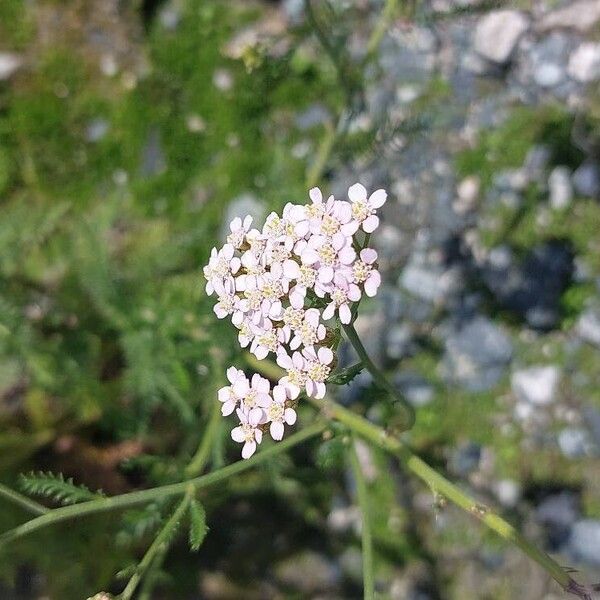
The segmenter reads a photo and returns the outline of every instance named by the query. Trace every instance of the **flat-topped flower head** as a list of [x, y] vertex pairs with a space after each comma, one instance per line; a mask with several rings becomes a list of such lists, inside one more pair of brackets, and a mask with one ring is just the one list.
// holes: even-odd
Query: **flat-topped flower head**
[[274, 353], [278, 364], [287, 371], [270, 393], [270, 382], [256, 375], [249, 381], [242, 372], [228, 370], [229, 385], [220, 389], [218, 394], [224, 416], [237, 410], [241, 424], [232, 431], [232, 437], [243, 444], [243, 457], [251, 456], [267, 428], [275, 441], [282, 438], [285, 425], [292, 425], [296, 420], [295, 404], [301, 392], [320, 399], [325, 395], [325, 383], [333, 367], [332, 336], [328, 336], [324, 321], [336, 318], [342, 324], [350, 324], [354, 314], [353, 307], [364, 295], [374, 297], [382, 281], [377, 268], [377, 252], [365, 245], [364, 236], [356, 236], [359, 228], [369, 234], [380, 224], [376, 211], [386, 200], [385, 190], [377, 190], [369, 196], [364, 186], [355, 183], [348, 191], [348, 200], [325, 197], [319, 188], [311, 188], [307, 204], [286, 203], [281, 213], [271, 212], [262, 226], [254, 227], [251, 216], [233, 219], [226, 242], [221, 249], [213, 248], [204, 271], [207, 293], [218, 295], [213, 310], [220, 320], [228, 317], [237, 329], [239, 343], [261, 361]]

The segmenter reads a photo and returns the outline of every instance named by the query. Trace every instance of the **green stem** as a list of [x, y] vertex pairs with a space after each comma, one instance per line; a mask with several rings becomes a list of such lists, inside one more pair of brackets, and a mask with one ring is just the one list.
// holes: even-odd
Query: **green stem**
[[23, 537], [47, 526], [91, 514], [95, 514], [125, 508], [155, 500], [184, 494], [190, 485], [197, 490], [216, 484], [256, 466], [302, 442], [321, 433], [327, 425], [321, 421], [312, 424], [283, 441], [263, 450], [248, 460], [242, 460], [205, 475], [179, 483], [166, 485], [154, 488], [127, 493], [122, 495], [94, 500], [70, 506], [61, 507], [48, 512], [0, 535], [0, 546], [16, 539]]
[[399, 426], [402, 430], [407, 430], [411, 429], [415, 421], [415, 412], [411, 405], [402, 397], [398, 391], [388, 380], [383, 373], [374, 363], [369, 356], [360, 339], [353, 324], [343, 325], [344, 331], [348, 339], [354, 348], [363, 364], [371, 374], [377, 385], [387, 391], [399, 405], [401, 409], [401, 422]]
[[371, 60], [378, 48], [393, 18], [399, 7], [399, 0], [387, 0], [381, 15], [376, 24], [369, 39], [367, 46], [367, 51], [365, 57], [365, 63]]
[[185, 476], [189, 478], [199, 475], [204, 469], [207, 463], [212, 450], [214, 441], [217, 435], [221, 422], [221, 403], [213, 400], [208, 424], [206, 428], [200, 444], [196, 453], [192, 458], [190, 462], [185, 469]]
[[353, 438], [349, 454], [351, 467], [356, 483], [358, 503], [362, 514], [362, 527], [361, 531], [362, 539], [363, 578], [364, 600], [374, 600], [374, 575], [373, 552], [373, 540], [371, 526], [368, 491], [365, 477], [356, 450], [356, 440]]
[[505, 540], [517, 546], [528, 556], [537, 563], [556, 581], [567, 591], [583, 598], [592, 598], [588, 591], [574, 581], [566, 570], [547, 554], [531, 543], [510, 524], [501, 517], [495, 514], [486, 506], [482, 505], [428, 465], [416, 455], [396, 437], [358, 415], [328, 399], [318, 400], [308, 398], [310, 402], [322, 411], [328, 417], [346, 425], [351, 431], [382, 449], [398, 457], [407, 469], [427, 484], [434, 493], [442, 495], [459, 507], [478, 519]]
[[174, 532], [184, 515], [195, 492], [194, 486], [189, 486], [183, 498], [171, 516], [162, 528], [148, 549], [128, 583], [124, 590], [120, 596], [120, 600], [131, 600], [141, 580], [154, 561], [156, 556], [166, 551], [171, 541]]
[[50, 512], [50, 509], [5, 486], [0, 483], [0, 496], [19, 506], [30, 513], [38, 515], [42, 515]]

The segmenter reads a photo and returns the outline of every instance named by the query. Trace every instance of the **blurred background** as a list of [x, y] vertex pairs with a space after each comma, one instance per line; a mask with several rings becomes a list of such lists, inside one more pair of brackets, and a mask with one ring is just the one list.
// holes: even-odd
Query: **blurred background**
[[[381, 227], [374, 238], [386, 282], [377, 298], [365, 303], [357, 326], [369, 348], [417, 410], [417, 424], [408, 439], [420, 454], [486, 503], [498, 507], [529, 536], [592, 581], [600, 569], [600, 8], [599, 0], [425, 0], [323, 0], [318, 2], [238, 0], [1, 0], [0, 5], [0, 481], [16, 488], [18, 472], [50, 469], [109, 495], [179, 480], [209, 423], [227, 364], [243, 365], [232, 326], [218, 322], [204, 293], [201, 268], [232, 217], [249, 213], [259, 218], [289, 202], [304, 202], [311, 177], [340, 197], [354, 181], [390, 190]], [[210, 532], [199, 554], [190, 554], [182, 534], [144, 596], [161, 599], [361, 598], [360, 520], [354, 486], [337, 437], [327, 443], [315, 441], [213, 490], [206, 501]], [[561, 599], [562, 593], [539, 568], [452, 507], [446, 507], [388, 457], [362, 445], [359, 451], [372, 499], [380, 597], [398, 600]], [[147, 547], [169, 505], [154, 504], [121, 514], [107, 514], [48, 529], [4, 549], [0, 567], [0, 599], [78, 599], [123, 588], [115, 573], [135, 563]], [[365, 373], [339, 391], [338, 399], [386, 426], [390, 419]], [[209, 458], [211, 469], [238, 459], [225, 419]], [[28, 516], [0, 499], [0, 530], [16, 526]]]

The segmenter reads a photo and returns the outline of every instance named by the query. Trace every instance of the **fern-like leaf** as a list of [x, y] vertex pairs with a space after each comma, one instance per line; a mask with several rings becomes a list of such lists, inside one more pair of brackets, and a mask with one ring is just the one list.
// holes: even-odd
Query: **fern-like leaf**
[[200, 548], [208, 531], [208, 528], [206, 524], [206, 514], [202, 505], [197, 500], [192, 499], [189, 506], [190, 523], [189, 540], [191, 550], [196, 551]]
[[26, 475], [22, 474], [19, 479], [19, 485], [22, 490], [29, 495], [40, 496], [51, 499], [61, 504], [66, 505], [79, 503], [100, 498], [104, 496], [101, 491], [93, 492], [83, 485], [76, 485], [71, 478], [65, 478], [62, 473], [42, 472], [32, 472]]

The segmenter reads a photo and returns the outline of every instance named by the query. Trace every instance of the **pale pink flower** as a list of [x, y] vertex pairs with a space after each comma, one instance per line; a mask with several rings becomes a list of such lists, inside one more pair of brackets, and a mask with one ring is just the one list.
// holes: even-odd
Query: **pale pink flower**
[[239, 258], [234, 256], [235, 248], [230, 244], [225, 244], [218, 252], [216, 248], [212, 249], [208, 264], [203, 269], [204, 275], [207, 281], [205, 289], [207, 294], [210, 295], [214, 292], [214, 283], [223, 280], [228, 277], [236, 274], [239, 269], [241, 264]]
[[324, 310], [322, 316], [325, 321], [333, 317], [337, 310], [341, 323], [348, 324], [351, 322], [351, 309], [349, 303], [359, 301], [361, 294], [359, 287], [353, 283], [349, 283], [343, 275], [339, 273], [329, 291], [331, 301]]
[[306, 236], [309, 232], [309, 220], [306, 211], [306, 206], [289, 203], [285, 205], [282, 215], [287, 224], [285, 244], [291, 248], [297, 240]]
[[273, 400], [266, 410], [267, 422], [270, 422], [270, 433], [272, 438], [277, 441], [282, 439], [284, 432], [284, 424], [292, 425], [296, 422], [297, 416], [294, 409], [284, 406], [288, 397], [288, 393], [286, 389], [283, 385], [276, 385], [273, 389]]
[[306, 374], [305, 388], [308, 395], [315, 398], [320, 399], [324, 397], [326, 389], [325, 382], [328, 377], [331, 370], [330, 366], [334, 358], [332, 350], [326, 347], [321, 347], [316, 351], [312, 348], [306, 348], [302, 350], [304, 361], [303, 369]]
[[236, 249], [241, 249], [245, 242], [246, 235], [250, 228], [252, 221], [252, 216], [248, 215], [242, 220], [239, 216], [233, 219], [230, 224], [230, 233], [227, 237], [227, 242], [232, 245]]
[[297, 398], [301, 390], [306, 385], [305, 361], [301, 353], [297, 351], [293, 353], [291, 357], [283, 350], [277, 354], [276, 361], [278, 365], [287, 371], [287, 374], [279, 380], [278, 384], [283, 386], [287, 391], [289, 397], [293, 399]]
[[236, 393], [234, 389], [237, 384], [238, 390], [240, 382], [247, 381], [246, 377], [243, 371], [235, 368], [234, 366], [227, 369], [226, 375], [231, 385], [225, 386], [218, 390], [218, 400], [223, 403], [221, 410], [223, 416], [228, 416], [235, 410], [241, 398]]
[[262, 324], [262, 327], [254, 327], [254, 334], [255, 336], [251, 343], [250, 352], [256, 356], [260, 361], [268, 356], [269, 352], [278, 353], [281, 347], [281, 343], [278, 328], [275, 328], [269, 319], [265, 319]]
[[270, 405], [271, 401], [269, 381], [255, 373], [249, 383], [246, 377], [243, 381], [239, 379], [233, 386], [233, 391], [240, 399], [240, 408], [248, 417], [248, 422], [252, 425], [260, 424], [265, 422], [265, 414], [264, 409]]
[[296, 350], [302, 345], [306, 347], [310, 347], [324, 339], [326, 334], [326, 328], [320, 321], [320, 311], [315, 308], [310, 308], [305, 311], [303, 320], [298, 327], [294, 329], [294, 334], [289, 345], [292, 350]]
[[350, 265], [356, 257], [356, 253], [352, 246], [352, 238], [346, 236], [340, 232], [330, 238], [322, 235], [312, 235], [307, 242], [302, 241], [298, 242], [296, 251], [300, 256], [302, 263], [306, 265], [312, 266], [317, 269], [317, 280], [321, 283], [327, 283], [333, 280], [336, 269], [343, 265]]
[[371, 297], [375, 296], [381, 283], [381, 275], [373, 266], [377, 258], [377, 253], [374, 249], [368, 248], [363, 248], [360, 253], [360, 259], [355, 261], [351, 266], [352, 282], [356, 284], [362, 284], [367, 296]]
[[228, 278], [223, 281], [215, 280], [213, 286], [218, 296], [218, 302], [214, 305], [213, 310], [218, 319], [222, 319], [232, 314], [232, 322], [235, 326], [239, 326], [243, 320], [245, 311], [240, 306], [241, 299], [235, 293], [235, 284], [232, 278]]
[[352, 204], [352, 216], [355, 221], [361, 225], [363, 230], [367, 233], [372, 233], [379, 226], [379, 219], [374, 212], [386, 202], [387, 194], [384, 189], [379, 189], [374, 192], [368, 197], [366, 188], [361, 183], [356, 183], [349, 188], [348, 192], [348, 196]]
[[234, 428], [231, 432], [231, 436], [233, 440], [239, 443], [244, 443], [242, 450], [242, 458], [247, 459], [251, 457], [254, 453], [258, 444], [260, 444], [262, 440], [262, 430], [256, 426], [250, 423], [247, 415], [239, 409], [236, 410], [237, 414], [240, 421], [240, 425]]

